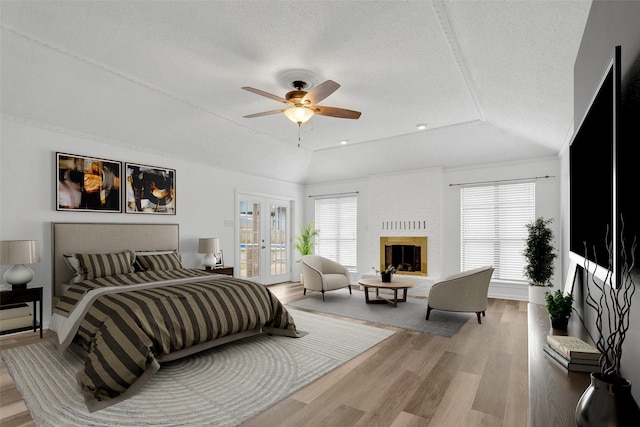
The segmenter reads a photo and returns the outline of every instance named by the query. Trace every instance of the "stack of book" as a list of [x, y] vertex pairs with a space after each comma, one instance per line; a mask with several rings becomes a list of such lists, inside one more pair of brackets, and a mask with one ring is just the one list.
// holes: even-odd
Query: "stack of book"
[[32, 327], [33, 323], [33, 319], [27, 304], [16, 304], [12, 305], [5, 305], [0, 308], [0, 332], [4, 332], [22, 328]]
[[599, 371], [599, 361], [601, 353], [596, 348], [576, 337], [571, 336], [547, 335], [547, 344], [544, 345], [544, 351], [554, 360], [570, 371], [593, 372]]

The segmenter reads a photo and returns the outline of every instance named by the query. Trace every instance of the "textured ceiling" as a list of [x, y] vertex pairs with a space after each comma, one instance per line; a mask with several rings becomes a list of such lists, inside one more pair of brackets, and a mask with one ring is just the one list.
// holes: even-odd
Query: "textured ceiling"
[[[67, 131], [100, 141], [294, 182], [315, 182], [354, 178], [382, 172], [431, 167], [455, 167], [556, 155], [571, 134], [573, 125], [573, 68], [591, 1], [313, 1], [81, 1], [1, 1], [1, 114], [10, 119]], [[283, 107], [275, 101], [240, 89], [248, 85], [283, 97], [289, 88], [281, 77], [287, 70], [306, 70], [321, 82], [330, 78], [342, 86], [319, 104], [362, 111], [361, 119], [353, 120], [316, 116], [300, 130], [282, 114], [246, 119], [242, 116]], [[427, 123], [427, 129], [418, 131], [417, 123]]]

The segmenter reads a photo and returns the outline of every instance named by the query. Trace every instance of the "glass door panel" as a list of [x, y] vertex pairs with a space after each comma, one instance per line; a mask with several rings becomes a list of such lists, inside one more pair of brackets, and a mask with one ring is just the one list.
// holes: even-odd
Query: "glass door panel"
[[253, 201], [245, 200], [241, 200], [239, 204], [239, 247], [240, 254], [239, 259], [239, 278], [259, 280], [260, 276], [260, 217], [260, 204]]
[[259, 282], [265, 284], [272, 284], [290, 280], [291, 271], [290, 226], [289, 222], [290, 202], [286, 201], [262, 198], [246, 195], [239, 195], [238, 223], [239, 227], [239, 277]]
[[290, 267], [289, 266], [289, 255], [288, 238], [289, 234], [288, 219], [288, 205], [277, 204], [279, 202], [270, 202], [270, 226], [269, 245], [270, 249], [269, 270], [269, 277], [266, 283], [275, 283], [289, 280]]

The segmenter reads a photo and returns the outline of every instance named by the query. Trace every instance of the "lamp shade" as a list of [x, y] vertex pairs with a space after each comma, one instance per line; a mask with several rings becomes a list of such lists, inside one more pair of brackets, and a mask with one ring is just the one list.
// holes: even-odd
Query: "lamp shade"
[[10, 240], [6, 241], [0, 241], [0, 265], [19, 264], [31, 264], [40, 262], [40, 253], [39, 242], [35, 240]]
[[13, 241], [0, 241], [0, 264], [3, 265], [13, 264], [13, 266], [4, 273], [3, 277], [7, 284], [11, 284], [14, 289], [25, 287], [33, 278], [33, 271], [24, 264], [30, 264], [40, 262], [40, 255], [39, 242], [34, 240], [15, 240]]
[[198, 248], [198, 253], [205, 254], [203, 258], [203, 265], [209, 269], [216, 265], [216, 260], [215, 256], [219, 251], [219, 238], [200, 238]]
[[219, 238], [199, 238], [198, 253], [202, 254], [215, 253], [219, 252]]
[[305, 107], [293, 107], [284, 111], [284, 113], [291, 121], [295, 123], [300, 124], [307, 122], [314, 114], [313, 110]]

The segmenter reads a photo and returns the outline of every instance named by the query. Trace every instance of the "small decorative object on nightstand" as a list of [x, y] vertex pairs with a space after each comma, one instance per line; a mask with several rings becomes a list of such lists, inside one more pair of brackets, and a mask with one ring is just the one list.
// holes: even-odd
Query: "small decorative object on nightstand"
[[215, 255], [219, 252], [219, 238], [200, 238], [198, 248], [198, 253], [206, 255], [203, 258], [203, 264], [207, 270], [211, 269], [217, 265], [217, 260]]
[[[42, 303], [43, 287], [25, 287], [0, 291], [0, 335], [28, 330], [32, 328], [34, 332], [40, 327], [40, 338], [42, 338], [42, 328], [43, 310]], [[29, 313], [23, 312], [25, 307], [24, 303], [33, 302], [33, 316]]]
[[223, 252], [222, 249], [220, 249], [215, 253], [216, 263], [215, 268], [223, 268], [224, 266]]
[[9, 240], [7, 241], [0, 241], [0, 264], [5, 265], [14, 264], [11, 268], [5, 272], [4, 279], [8, 284], [12, 285], [13, 289], [24, 288], [33, 278], [33, 272], [26, 264], [38, 263], [40, 259], [39, 243], [35, 240]]

